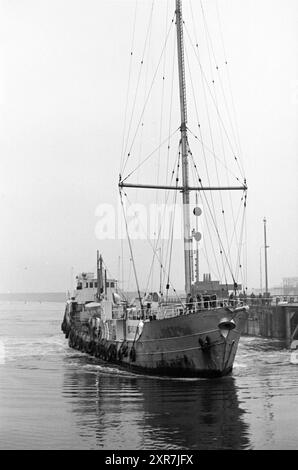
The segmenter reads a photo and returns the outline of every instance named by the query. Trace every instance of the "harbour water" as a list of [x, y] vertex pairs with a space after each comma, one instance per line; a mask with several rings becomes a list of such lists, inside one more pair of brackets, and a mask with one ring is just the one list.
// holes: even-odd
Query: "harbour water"
[[63, 303], [47, 302], [0, 302], [0, 449], [131, 449], [136, 450], [157, 449], [254, 449], [270, 450], [277, 449], [298, 449], [297, 427], [298, 419], [298, 366], [290, 363], [290, 353], [281, 341], [242, 336], [232, 375], [221, 379], [169, 379], [136, 375], [101, 364], [94, 358], [70, 349], [60, 329], [64, 307]]

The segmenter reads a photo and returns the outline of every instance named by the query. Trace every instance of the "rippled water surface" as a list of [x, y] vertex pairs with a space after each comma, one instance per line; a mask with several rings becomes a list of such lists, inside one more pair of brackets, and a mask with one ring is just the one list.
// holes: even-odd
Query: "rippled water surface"
[[232, 375], [221, 379], [164, 379], [130, 374], [101, 364], [93, 358], [70, 349], [60, 329], [64, 307], [61, 303], [43, 303], [1, 302], [0, 307], [0, 449], [225, 449], [298, 449], [298, 365], [289, 364], [290, 354], [281, 342], [258, 338], [242, 337]]

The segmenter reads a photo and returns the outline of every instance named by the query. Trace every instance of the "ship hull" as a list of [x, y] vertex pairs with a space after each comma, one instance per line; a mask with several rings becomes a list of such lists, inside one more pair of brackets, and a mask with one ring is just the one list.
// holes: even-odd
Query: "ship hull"
[[[246, 313], [244, 309], [233, 313], [226, 309], [222, 308], [214, 310], [189, 314], [166, 319], [153, 321], [144, 323], [143, 329], [138, 339], [117, 341], [104, 338], [95, 338], [89, 333], [77, 327], [65, 317], [61, 328], [68, 338], [70, 347], [80, 350], [94, 356], [107, 363], [139, 373], [154, 375], [182, 377], [219, 377], [229, 374], [232, 370], [240, 336], [246, 320]], [[235, 323], [235, 328], [230, 330], [221, 329], [218, 325], [223, 317]]]

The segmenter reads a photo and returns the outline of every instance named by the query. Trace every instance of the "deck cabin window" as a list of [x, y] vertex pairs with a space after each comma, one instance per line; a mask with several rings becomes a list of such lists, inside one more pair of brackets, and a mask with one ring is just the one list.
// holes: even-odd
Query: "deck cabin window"
[[86, 288], [88, 288], [88, 282], [86, 282]]
[[115, 286], [115, 282], [110, 281], [106, 281], [106, 287], [109, 288], [114, 288]]
[[94, 287], [97, 288], [97, 282], [94, 282]]
[[89, 287], [92, 288], [93, 288], [93, 282], [90, 282]]

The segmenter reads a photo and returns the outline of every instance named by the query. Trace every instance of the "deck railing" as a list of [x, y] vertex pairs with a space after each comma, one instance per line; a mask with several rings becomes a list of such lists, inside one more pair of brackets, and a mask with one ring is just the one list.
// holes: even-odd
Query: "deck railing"
[[175, 317], [175, 316], [186, 315], [191, 313], [204, 312], [225, 307], [235, 308], [244, 305], [243, 300], [238, 298], [232, 299], [223, 299], [195, 301], [187, 303], [185, 302], [180, 303], [166, 302], [161, 303], [157, 306], [144, 306], [143, 309], [136, 307], [126, 308], [122, 306], [113, 307], [113, 319], [121, 319], [125, 318], [133, 320], [147, 319], [152, 320]]
[[280, 294], [282, 295], [274, 295], [264, 296], [266, 295], [258, 296], [260, 295], [251, 296], [247, 297], [247, 301], [248, 305], [253, 306], [262, 306], [260, 305], [267, 306], [272, 306], [280, 304], [294, 303], [298, 303], [298, 295], [286, 295]]

